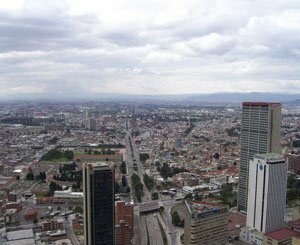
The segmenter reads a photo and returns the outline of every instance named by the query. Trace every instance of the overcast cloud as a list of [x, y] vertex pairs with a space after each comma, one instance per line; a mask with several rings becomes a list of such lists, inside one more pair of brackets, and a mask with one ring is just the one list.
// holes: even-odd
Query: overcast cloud
[[161, 94], [201, 93], [243, 91], [259, 91], [300, 93], [300, 2], [296, 0], [230, 0], [215, 1], [211, 0], [152, 0], [148, 1], [134, 0], [112, 0], [108, 1], [78, 0], [0, 0], [0, 96], [8, 96], [18, 94], [62, 94], [87, 95], [93, 93]]

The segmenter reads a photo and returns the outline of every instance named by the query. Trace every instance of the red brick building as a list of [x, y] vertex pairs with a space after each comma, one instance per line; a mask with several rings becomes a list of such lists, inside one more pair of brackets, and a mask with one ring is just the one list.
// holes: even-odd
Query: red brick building
[[116, 245], [130, 245], [131, 243], [131, 239], [133, 238], [134, 234], [134, 205], [132, 204], [127, 204], [123, 201], [118, 201], [117, 203], [116, 201], [115, 212], [115, 223], [116, 241]]

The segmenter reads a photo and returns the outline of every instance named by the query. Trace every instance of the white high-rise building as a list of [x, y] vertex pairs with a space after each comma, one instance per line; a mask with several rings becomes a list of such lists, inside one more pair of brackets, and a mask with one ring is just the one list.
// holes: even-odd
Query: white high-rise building
[[280, 229], [284, 227], [284, 215], [286, 199], [287, 177], [287, 166], [282, 155], [274, 153], [268, 153], [264, 154], [258, 154], [254, 156], [253, 160], [250, 161], [249, 166], [248, 204], [247, 217], [246, 223], [247, 227], [254, 227], [257, 231], [265, 233]]

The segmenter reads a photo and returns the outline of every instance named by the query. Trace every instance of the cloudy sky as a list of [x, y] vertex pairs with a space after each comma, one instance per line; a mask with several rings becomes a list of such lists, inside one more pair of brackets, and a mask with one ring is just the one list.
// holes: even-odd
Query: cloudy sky
[[181, 0], [51, 0], [0, 0], [0, 96], [12, 96], [18, 94], [36, 94], [87, 95], [97, 93], [162, 94], [201, 93], [243, 91], [289, 92], [300, 93], [300, 0], [294, 0]]

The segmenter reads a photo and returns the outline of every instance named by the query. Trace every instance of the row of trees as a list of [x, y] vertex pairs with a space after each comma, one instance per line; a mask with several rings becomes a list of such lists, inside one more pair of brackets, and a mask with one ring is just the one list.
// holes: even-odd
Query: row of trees
[[149, 176], [146, 174], [144, 174], [143, 179], [146, 186], [149, 191], [151, 191], [153, 188], [155, 184], [154, 178]]
[[85, 153], [86, 153], [90, 155], [92, 154], [97, 155], [102, 155], [100, 154], [105, 155], [115, 155], [115, 151], [111, 150], [112, 149], [107, 149], [107, 150], [104, 148], [102, 148], [101, 151], [96, 150], [92, 151], [91, 149], [87, 150], [86, 148]]
[[75, 162], [72, 162], [74, 163], [60, 165], [59, 170], [59, 175], [54, 175], [53, 178], [55, 180], [62, 181], [77, 182], [71, 186], [74, 189], [80, 189], [82, 181], [82, 171], [80, 170], [77, 171], [76, 168], [77, 166]]
[[45, 181], [46, 179], [46, 173], [44, 172], [40, 172], [39, 174], [35, 175], [34, 174], [32, 170], [30, 168], [29, 171], [26, 176], [26, 180], [30, 180]]
[[135, 173], [131, 176], [132, 186], [134, 188], [135, 194], [136, 197], [138, 202], [141, 202], [141, 199], [144, 194], [143, 189], [143, 184], [141, 182], [140, 177], [136, 174]]
[[117, 182], [115, 182], [115, 192], [118, 193], [129, 193], [130, 191], [130, 187], [128, 185], [126, 176], [122, 175], [124, 176], [122, 176], [121, 185]]

